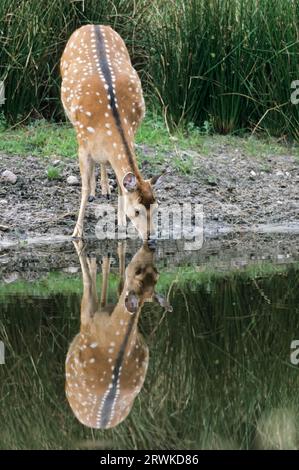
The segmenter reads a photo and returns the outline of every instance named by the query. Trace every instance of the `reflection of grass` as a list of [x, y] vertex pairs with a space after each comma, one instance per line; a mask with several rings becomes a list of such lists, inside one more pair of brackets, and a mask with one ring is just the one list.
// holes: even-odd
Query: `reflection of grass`
[[[291, 267], [276, 272], [266, 267], [267, 275], [261, 276], [261, 270], [249, 273], [200, 277], [189, 268], [181, 269], [173, 276], [169, 273], [161, 273], [160, 289], [171, 286], [169, 296], [175, 312], [165, 315], [151, 304], [145, 304], [140, 326], [150, 347], [150, 365], [145, 385], [126, 421], [116, 428], [105, 432], [87, 430], [75, 420], [64, 397], [64, 362], [69, 342], [78, 331], [81, 285], [80, 279], [52, 274], [26, 296], [26, 285], [15, 295], [1, 296], [0, 338], [5, 341], [7, 364], [0, 367], [1, 400], [0, 419], [5, 425], [0, 438], [0, 448], [76, 448], [88, 441], [112, 448], [217, 448], [237, 447], [248, 448], [254, 445], [256, 428], [275, 434], [282, 416], [282, 429], [292, 429], [289, 445], [294, 443], [294, 424], [285, 422], [290, 410], [298, 410], [299, 400], [297, 392], [298, 369], [289, 365], [290, 342], [299, 335], [298, 306], [298, 269]], [[115, 295], [117, 280], [114, 275], [110, 287], [111, 300]], [[298, 432], [298, 416], [295, 416], [295, 431]]]
[[[81, 275], [70, 275], [58, 272], [52, 272], [34, 282], [28, 282], [24, 280], [19, 280], [9, 284], [0, 283], [0, 297], [18, 294], [19, 295], [41, 296], [48, 296], [60, 294], [62, 295], [73, 294], [82, 294], [82, 282]], [[109, 277], [109, 285], [112, 290], [117, 289], [117, 278], [112, 272]], [[97, 284], [100, 290], [101, 284], [101, 275], [97, 275]]]
[[[249, 278], [263, 277], [275, 274], [283, 274], [289, 269], [289, 265], [279, 264], [275, 264], [268, 262], [259, 262], [237, 269], [230, 269], [226, 268], [221, 270], [212, 265], [195, 266], [191, 265], [170, 270], [165, 268], [159, 269], [159, 281], [157, 287], [165, 290], [169, 288], [173, 282], [182, 285], [193, 283], [197, 285], [211, 282], [218, 278], [236, 277], [243, 276]], [[82, 286], [81, 273], [74, 275], [55, 271], [42, 276], [34, 282], [23, 280], [18, 280], [8, 284], [0, 282], [0, 298], [9, 295], [15, 295], [19, 294], [23, 295], [42, 296], [61, 294], [65, 295], [70, 294], [82, 294]], [[113, 271], [110, 275], [109, 284], [112, 290], [116, 290], [118, 277]], [[97, 274], [97, 283], [100, 290], [101, 285], [101, 273]], [[299, 269], [299, 264], [294, 262], [293, 266]]]
[[[163, 407], [163, 413], [173, 417], [172, 422], [174, 427], [178, 415], [184, 424], [181, 428], [180, 437], [186, 444], [191, 435], [195, 436], [192, 446], [201, 448], [234, 446], [245, 448], [252, 446], [257, 424], [263, 416], [277, 408], [298, 407], [298, 396], [291, 391], [296, 389], [298, 371], [289, 365], [290, 340], [299, 335], [298, 308], [297, 294], [298, 272], [290, 270], [289, 275], [284, 273], [253, 281], [249, 278], [233, 276], [226, 279], [217, 279], [194, 289], [193, 282], [182, 287], [177, 283], [174, 295], [175, 301], [175, 314], [166, 316], [159, 335], [159, 344], [153, 345], [158, 357], [152, 367], [152, 382], [149, 386], [157, 391], [162, 388], [169, 408]], [[163, 343], [167, 354], [158, 354]], [[152, 399], [153, 405], [158, 399], [159, 391]]]

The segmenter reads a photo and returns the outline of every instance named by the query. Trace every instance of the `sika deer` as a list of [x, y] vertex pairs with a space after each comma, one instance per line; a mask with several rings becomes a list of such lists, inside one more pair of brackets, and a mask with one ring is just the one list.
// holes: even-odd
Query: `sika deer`
[[116, 175], [119, 191], [119, 196], [118, 225], [126, 225], [126, 214], [131, 220], [143, 239], [149, 239], [153, 232], [152, 211], [157, 205], [152, 186], [157, 182], [158, 176], [148, 180], [143, 179], [137, 166], [134, 148], [134, 136], [145, 112], [145, 108], [140, 79], [132, 66], [127, 48], [119, 35], [110, 26], [96, 25], [85, 25], [73, 33], [66, 46], [61, 59], [61, 70], [62, 80], [61, 95], [64, 108], [76, 131], [79, 150], [79, 159], [82, 184], [81, 202], [78, 219], [72, 237], [82, 238], [85, 208], [88, 200], [92, 201], [95, 197], [95, 163], [101, 163], [101, 187], [103, 195], [110, 196], [110, 190], [107, 176], [106, 165], [110, 163]]
[[80, 333], [76, 335], [69, 348], [66, 361], [66, 392], [69, 403], [75, 415], [82, 424], [94, 428], [107, 428], [114, 427], [126, 418], [132, 408], [134, 400], [142, 388], [148, 367], [148, 348], [138, 330], [137, 324], [141, 309], [145, 301], [157, 300], [164, 308], [170, 311], [171, 307], [163, 297], [155, 294], [154, 290], [158, 275], [153, 263], [153, 252], [145, 244], [135, 255], [125, 271], [123, 245], [121, 245], [119, 255], [121, 276], [120, 293], [117, 305], [106, 305], [109, 269], [109, 258], [105, 256], [102, 263], [103, 279], [101, 298], [99, 304], [96, 289], [96, 258], [89, 260], [79, 252], [78, 245], [76, 244], [82, 270], [84, 288], [81, 306], [81, 322]]

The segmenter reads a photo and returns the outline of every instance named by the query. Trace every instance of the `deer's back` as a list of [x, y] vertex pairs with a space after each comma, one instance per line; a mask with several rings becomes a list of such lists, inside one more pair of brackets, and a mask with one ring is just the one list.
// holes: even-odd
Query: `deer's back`
[[142, 338], [138, 333], [128, 337], [128, 342], [124, 337], [118, 343], [116, 335], [113, 340], [109, 339], [81, 332], [75, 337], [70, 346], [66, 361], [66, 394], [71, 407], [78, 420], [87, 426], [95, 428], [107, 428], [117, 425], [129, 414], [136, 396], [140, 391], [144, 381], [148, 364], [148, 349]]
[[76, 129], [79, 138], [90, 137], [100, 132], [109, 142], [109, 138], [114, 137], [115, 129], [122, 132], [129, 139], [133, 136], [144, 114], [144, 104], [141, 84], [138, 75], [133, 67], [126, 47], [120, 36], [110, 26], [94, 25], [86, 25], [75, 31], [68, 41], [61, 60], [62, 88], [62, 100], [67, 114]]

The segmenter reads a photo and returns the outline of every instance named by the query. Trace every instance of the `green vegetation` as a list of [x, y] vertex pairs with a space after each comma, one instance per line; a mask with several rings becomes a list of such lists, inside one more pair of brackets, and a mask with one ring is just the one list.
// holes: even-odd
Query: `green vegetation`
[[[105, 431], [95, 431], [82, 426], [73, 415], [64, 394], [64, 362], [70, 342], [79, 329], [79, 316], [81, 291], [80, 282], [76, 277], [76, 290], [60, 289], [61, 276], [51, 291], [9, 293], [1, 298], [0, 337], [5, 343], [7, 364], [0, 366], [1, 422], [5, 424], [1, 432], [0, 449], [64, 448], [152, 449], [251, 448], [298, 448], [299, 436], [298, 418], [299, 400], [297, 391], [298, 367], [290, 365], [290, 345], [292, 340], [298, 338], [298, 267], [291, 266], [284, 270], [269, 270], [258, 277], [225, 274], [208, 278], [182, 277], [171, 283], [169, 296], [174, 312], [166, 314], [149, 303], [144, 306], [140, 326], [150, 350], [149, 368], [144, 386], [128, 418], [116, 428]], [[114, 277], [110, 286], [111, 301], [115, 297], [116, 286]]]
[[[241, 269], [228, 269], [219, 271], [215, 269], [214, 265], [201, 267], [195, 265], [185, 266], [170, 270], [163, 268], [159, 269], [159, 277], [158, 288], [163, 292], [167, 292], [172, 285], [179, 285], [183, 287], [191, 285], [193, 281], [195, 285], [207, 284], [216, 281], [216, 279], [234, 279], [241, 278], [251, 280], [274, 275], [282, 275], [288, 271], [290, 265], [284, 264], [276, 265], [266, 261], [264, 262], [257, 262], [247, 265]], [[0, 299], [8, 296], [19, 295], [29, 295], [35, 297], [46, 297], [54, 295], [82, 294], [82, 285], [81, 274], [72, 275], [61, 272], [57, 272], [53, 271], [42, 276], [34, 282], [23, 280], [17, 280], [8, 284], [0, 281]], [[118, 275], [112, 272], [109, 278], [109, 286], [112, 292], [116, 292], [118, 284]], [[97, 283], [98, 289], [101, 289], [101, 274], [97, 274]], [[293, 263], [294, 268], [299, 269], [299, 263]]]
[[70, 2], [62, 0], [46, 3], [44, 8], [40, 8], [40, 1], [20, 2], [16, 0], [2, 0], [0, 8], [0, 44], [1, 58], [0, 79], [5, 81], [7, 99], [3, 108], [6, 119], [12, 124], [33, 117], [64, 119], [59, 96], [60, 83], [59, 70], [59, 60], [67, 40], [72, 32], [82, 24], [95, 23], [109, 24], [119, 32], [126, 42], [134, 65], [140, 74], [149, 107], [162, 115], [169, 129], [197, 126], [202, 132], [238, 133], [246, 130], [263, 131], [276, 136], [298, 139], [299, 107], [291, 103], [292, 81], [297, 80], [298, 50], [299, 43], [297, 29], [299, 18], [298, 2], [278, 0], [215, 0], [208, 2], [201, 0], [172, 0], [167, 2], [138, 0], [108, 0], [102, 3], [97, 0]]
[[229, 0], [206, 2], [197, 0], [164, 2], [156, 2], [156, 15], [152, 15], [156, 26], [150, 29], [150, 38], [153, 54], [150, 58], [151, 66], [150, 72], [153, 84], [161, 101], [165, 115], [170, 125], [175, 124], [193, 122], [199, 126], [208, 121], [211, 129], [221, 133], [237, 132], [243, 129], [266, 130], [275, 135], [289, 134], [298, 137], [298, 107], [291, 104], [291, 82], [297, 78], [298, 38], [297, 34], [298, 12], [297, 2], [291, 1], [287, 2], [267, 0]]
[[39, 120], [31, 123], [27, 126], [21, 126], [11, 129], [2, 129], [0, 132], [1, 139], [0, 146], [1, 151], [14, 154], [41, 156], [52, 156], [77, 157], [77, 144], [73, 128], [68, 124], [60, 124], [50, 123], [45, 120]]
[[[149, 112], [138, 131], [136, 138], [138, 160], [140, 164], [145, 160], [150, 163], [151, 171], [158, 171], [165, 163], [181, 174], [194, 175], [199, 168], [197, 159], [198, 155], [205, 156], [217, 151], [225, 146], [228, 153], [234, 153], [236, 149], [250, 156], [265, 160], [264, 171], [270, 171], [270, 166], [265, 159], [270, 156], [288, 154], [299, 158], [299, 146], [295, 144], [286, 146], [273, 137], [265, 136], [245, 135], [241, 138], [233, 135], [210, 135], [203, 129], [190, 125], [188, 129], [178, 128], [171, 135], [168, 131], [164, 121], [159, 115]], [[34, 121], [27, 125], [8, 129], [0, 128], [0, 151], [17, 155], [33, 155], [39, 157], [51, 157], [52, 159], [64, 157], [77, 158], [77, 144], [74, 130], [70, 124], [49, 122], [43, 119]], [[61, 167], [54, 167], [50, 165], [48, 169], [48, 179], [59, 179]], [[148, 158], [145, 149], [149, 147], [155, 158]], [[214, 177], [210, 176], [211, 182]], [[168, 156], [172, 158], [164, 158]]]
[[[139, 20], [145, 1], [138, 1], [138, 9], [134, 10], [135, 0], [121, 0], [100, 2], [96, 0], [89, 0], [88, 2], [59, 0], [43, 2], [43, 8], [38, 0], [23, 1], [15, 0], [3, 0], [0, 4], [0, 32], [1, 70], [0, 77], [5, 83], [6, 101], [4, 107], [5, 116], [11, 122], [15, 122], [25, 119], [29, 116], [50, 118], [54, 117], [58, 119], [64, 116], [61, 106], [59, 94], [60, 88], [59, 61], [67, 40], [73, 31], [83, 24], [90, 23], [106, 23], [117, 29], [129, 42], [134, 51], [133, 35]], [[134, 35], [138, 44], [138, 36]]]
[[59, 168], [54, 166], [48, 166], [47, 169], [47, 178], [50, 180], [57, 180], [61, 179], [61, 173]]

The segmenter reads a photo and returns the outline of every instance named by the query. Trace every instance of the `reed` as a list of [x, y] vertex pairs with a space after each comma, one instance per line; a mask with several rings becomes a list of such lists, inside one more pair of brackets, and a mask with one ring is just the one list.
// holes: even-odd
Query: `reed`
[[0, 5], [0, 51], [1, 57], [0, 78], [5, 84], [6, 101], [3, 110], [6, 118], [11, 124], [33, 117], [41, 117], [60, 119], [64, 118], [60, 100], [60, 84], [59, 61], [67, 40], [73, 31], [81, 25], [88, 23], [98, 23], [109, 24], [120, 32], [128, 41], [133, 54], [138, 58], [138, 46], [135, 46], [137, 25], [141, 25], [139, 14], [142, 8], [146, 9], [145, 0], [138, 1], [139, 10], [136, 9], [134, 0], [125, 1], [119, 0], [100, 2], [96, 0], [80, 1], [48, 0], [42, 4], [37, 0], [22, 1], [16, 0], [3, 0]]
[[60, 0], [43, 2], [43, 9], [38, 1], [3, 0], [0, 5], [0, 50], [1, 56], [0, 79], [6, 81], [6, 102], [3, 108], [6, 120], [13, 124], [31, 117], [45, 117], [49, 119], [64, 119], [59, 96], [60, 81], [58, 64], [61, 53], [69, 36], [79, 25], [93, 22], [109, 24], [119, 32], [127, 43], [134, 64], [141, 75], [147, 98], [147, 106], [162, 113], [169, 128], [181, 127], [186, 130], [190, 124], [200, 127], [209, 125], [209, 129], [223, 133], [245, 131], [265, 131], [272, 135], [298, 139], [299, 107], [291, 103], [291, 83], [298, 78], [298, 41], [299, 3], [295, 0], [208, 0], [176, 0], [147, 2], [146, 0], [68, 1]]
[[170, 127], [192, 122], [201, 127], [207, 120], [215, 131], [223, 133], [236, 132], [242, 129], [263, 130], [276, 135], [291, 135], [298, 138], [298, 107], [291, 103], [291, 82], [297, 78], [298, 49], [298, 2], [290, 0], [289, 2], [265, 0], [212, 0], [206, 3], [202, 0], [173, 1], [165, 3], [155, 1], [155, 10], [151, 19], [153, 27], [147, 29], [147, 36], [152, 52], [148, 64], [153, 96], [159, 98], [166, 119]]

